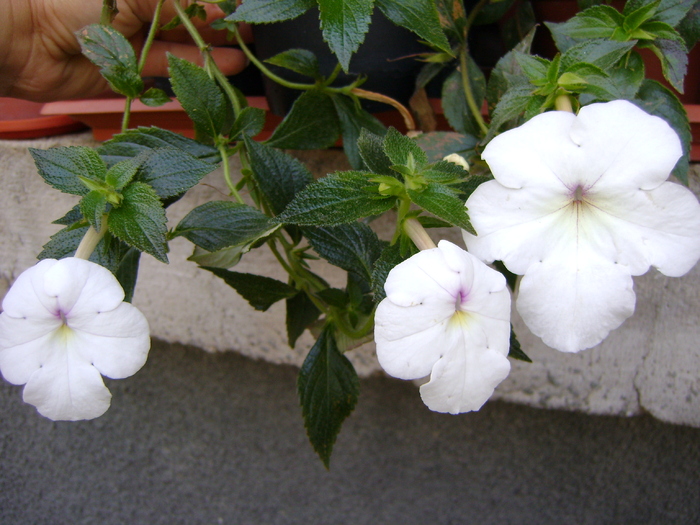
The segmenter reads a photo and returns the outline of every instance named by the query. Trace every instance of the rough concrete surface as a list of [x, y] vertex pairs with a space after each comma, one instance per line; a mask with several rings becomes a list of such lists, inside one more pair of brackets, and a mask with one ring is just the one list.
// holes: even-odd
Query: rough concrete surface
[[50, 422], [21, 401], [21, 388], [0, 382], [0, 522], [4, 525], [126, 525], [232, 524], [239, 525], [548, 524], [699, 524], [700, 429], [664, 424], [646, 415], [627, 418], [538, 409], [501, 402], [489, 402], [480, 412], [453, 416], [427, 411], [411, 384], [377, 375], [362, 380], [358, 407], [345, 424], [335, 447], [330, 473], [325, 470], [306, 441], [295, 392], [296, 368], [254, 361], [233, 353], [209, 354], [198, 349], [156, 342], [146, 367], [132, 378], [107, 383], [113, 394], [112, 407], [102, 418], [84, 422]]
[[[541, 407], [560, 408], [603, 414], [633, 415], [647, 411], [663, 421], [700, 426], [700, 325], [700, 267], [681, 278], [666, 278], [655, 270], [634, 280], [638, 308], [634, 315], [597, 347], [574, 355], [560, 353], [547, 347], [529, 332], [515, 314], [514, 321], [523, 348], [534, 361], [533, 365], [514, 361], [511, 375], [496, 389], [495, 398]], [[164, 265], [147, 256], [143, 258], [134, 302], [149, 319], [153, 336], [167, 341], [193, 345], [211, 351], [230, 350], [274, 363], [300, 365], [313, 339], [306, 333], [293, 350], [285, 344], [284, 307], [278, 303], [265, 313], [257, 312], [220, 280], [186, 260], [193, 250], [188, 241], [180, 238], [171, 242], [170, 265]], [[59, 227], [49, 224], [73, 206], [77, 199], [50, 189], [37, 174], [27, 148], [75, 144], [95, 145], [87, 133], [42, 140], [0, 142], [3, 191], [0, 198], [0, 293], [25, 269], [33, 263], [42, 246]], [[174, 226], [194, 206], [212, 199], [225, 199], [221, 174], [216, 171], [168, 210], [170, 226]], [[285, 279], [274, 258], [265, 248], [246, 255], [236, 270]], [[346, 168], [339, 151], [305, 153], [302, 158], [319, 174]], [[361, 376], [367, 376], [379, 369], [371, 344], [348, 353]], [[342, 284], [341, 276], [326, 267], [322, 275], [335, 284]], [[697, 192], [699, 167], [695, 165], [692, 186]], [[386, 222], [378, 227], [385, 236], [391, 226]], [[458, 232], [453, 231], [450, 238], [461, 244]]]

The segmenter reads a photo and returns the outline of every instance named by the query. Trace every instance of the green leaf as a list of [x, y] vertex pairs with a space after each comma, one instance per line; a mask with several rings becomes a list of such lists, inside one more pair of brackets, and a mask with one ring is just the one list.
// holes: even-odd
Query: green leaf
[[195, 245], [194, 253], [186, 259], [196, 263], [201, 266], [221, 268], [228, 269], [238, 264], [241, 259], [243, 254], [248, 252], [251, 246], [233, 246], [212, 252], [207, 251], [200, 247]]
[[668, 24], [673, 27], [675, 27], [685, 19], [692, 9], [698, 5], [697, 0], [661, 0], [654, 16], [654, 20], [660, 21]]
[[127, 159], [112, 166], [107, 172], [105, 178], [105, 182], [109, 185], [118, 190], [124, 188], [136, 175], [140, 166], [140, 162], [136, 159]]
[[535, 34], [535, 29], [531, 29], [523, 39], [510, 51], [505, 56], [501, 57], [491, 72], [488, 82], [486, 96], [490, 110], [491, 112], [505, 92], [516, 85], [527, 84], [529, 80], [522, 70], [517, 59], [518, 54], [529, 54]]
[[196, 245], [201, 247], [210, 252], [214, 252], [230, 246], [237, 246], [251, 243], [274, 232], [279, 226], [263, 213], [253, 207], [235, 202], [223, 201], [210, 201], [193, 209], [182, 219], [172, 233], [173, 237], [183, 236]]
[[396, 24], [410, 30], [435, 47], [452, 55], [449, 43], [442, 30], [439, 15], [434, 1], [428, 0], [375, 0], [376, 4], [388, 19]]
[[[442, 88], [442, 104], [445, 116], [453, 129], [458, 132], [477, 136], [481, 135], [481, 130], [467, 102], [464, 90], [460, 71], [455, 69], [446, 80]], [[476, 105], [480, 111], [486, 93], [486, 82], [483, 73], [470, 56], [468, 63], [468, 78]]]
[[689, 157], [692, 138], [689, 121], [683, 105], [673, 93], [667, 88], [655, 81], [648, 79], [642, 84], [635, 100], [631, 101], [648, 113], [663, 118], [678, 134], [682, 145], [683, 155], [676, 165], [672, 173], [677, 179], [687, 186], [688, 182]]
[[289, 49], [265, 60], [265, 62], [291, 70], [300, 74], [306, 76], [316, 79], [322, 78], [320, 73], [318, 60], [312, 51], [304, 49]]
[[509, 10], [513, 4], [515, 0], [492, 0], [484, 5], [482, 9], [479, 12], [474, 20], [474, 25], [486, 25], [495, 23], [502, 19]]
[[435, 162], [440, 160], [451, 153], [457, 153], [467, 158], [472, 154], [476, 145], [479, 141], [475, 136], [462, 134], [453, 132], [436, 131], [422, 134], [415, 139], [417, 145], [427, 154], [428, 162]]
[[661, 39], [657, 39], [651, 47], [652, 51], [660, 58], [662, 65], [662, 69], [664, 76], [675, 89], [680, 93], [684, 93], [683, 83], [687, 70], [688, 61], [687, 52], [684, 45], [674, 40]]
[[526, 355], [521, 346], [517, 338], [512, 325], [511, 324], [510, 343], [508, 357], [530, 363], [533, 361]]
[[236, 290], [243, 298], [247, 300], [252, 307], [260, 311], [265, 311], [275, 303], [281, 300], [290, 298], [298, 294], [298, 290], [291, 286], [278, 280], [267, 277], [254, 274], [234, 272], [220, 268], [206, 267], [202, 267], [224, 280], [224, 282]]
[[74, 254], [80, 242], [87, 231], [88, 226], [84, 226], [77, 228], [67, 227], [60, 230], [51, 236], [49, 241], [44, 245], [42, 250], [37, 257], [38, 260], [49, 259], [60, 259]]
[[427, 156], [423, 150], [418, 146], [414, 140], [400, 133], [394, 128], [390, 128], [384, 138], [383, 144], [383, 148], [387, 156], [394, 166], [411, 166], [412, 163], [415, 168], [419, 169], [427, 164]]
[[171, 98], [163, 90], [156, 88], [151, 87], [138, 98], [142, 103], [150, 107], [158, 107], [163, 105], [169, 102], [171, 102]]
[[462, 199], [458, 197], [454, 191], [441, 184], [430, 182], [423, 191], [408, 190], [408, 194], [412, 201], [420, 207], [455, 226], [456, 226], [476, 235], [468, 217], [467, 210]]
[[96, 24], [92, 24], [83, 28], [75, 34], [80, 44], [82, 53], [92, 62], [100, 68], [100, 72], [109, 83], [113, 90], [127, 97], [137, 98], [144, 89], [144, 84], [139, 74], [137, 60], [133, 48], [127, 39], [113, 27]]
[[501, 32], [505, 47], [505, 49], [512, 49], [518, 46], [537, 26], [537, 20], [531, 2], [519, 2], [516, 6], [514, 15], [506, 19], [501, 26]]
[[43, 150], [29, 148], [39, 173], [47, 183], [62, 192], [81, 196], [87, 194], [89, 190], [79, 179], [80, 176], [100, 181], [104, 180], [107, 172], [105, 164], [94, 149], [81, 146], [70, 146], [66, 147], [60, 147]]
[[421, 174], [427, 181], [445, 184], [456, 183], [464, 180], [469, 174], [463, 167], [453, 162], [447, 161], [438, 161], [421, 172]]
[[692, 6], [691, 8], [681, 22], [676, 26], [675, 26], [678, 32], [682, 37], [688, 49], [692, 49], [696, 43], [700, 40], [700, 0], [691, 0]]
[[170, 131], [155, 127], [141, 127], [118, 134], [98, 148], [98, 153], [109, 166], [126, 159], [135, 157], [145, 151], [157, 148], [173, 148], [181, 150], [206, 163], [215, 165], [220, 162], [219, 152], [216, 148], [196, 141]]
[[321, 27], [324, 39], [328, 44], [331, 50], [337, 57], [344, 71], [348, 72], [351, 57], [363, 41], [369, 28], [373, 7], [373, 0], [318, 0], [320, 15]]
[[359, 172], [338, 172], [327, 176], [309, 185], [297, 194], [295, 198], [278, 218], [280, 222], [291, 224], [319, 226], [329, 226], [350, 223], [360, 218], [381, 214], [393, 207], [396, 197], [382, 197], [376, 191], [378, 185], [370, 183], [367, 174]]
[[350, 224], [328, 227], [321, 227], [317, 228], [307, 227], [303, 229], [304, 236], [308, 239], [309, 243], [316, 253], [334, 265], [347, 271], [355, 274], [370, 283], [374, 264], [380, 255], [386, 243], [380, 241], [372, 229], [362, 223], [356, 222]]
[[560, 51], [564, 52], [577, 41], [598, 38], [609, 39], [617, 29], [622, 27], [624, 16], [611, 6], [605, 5], [597, 5], [577, 14], [566, 22], [558, 24], [550, 23], [544, 23], [550, 30], [557, 46]]
[[383, 137], [369, 132], [365, 127], [360, 133], [357, 143], [359, 153], [368, 169], [374, 173], [395, 177], [396, 173], [391, 168], [392, 162], [384, 151]]
[[133, 160], [140, 162], [137, 180], [146, 183], [153, 188], [158, 196], [162, 199], [180, 195], [198, 183], [207, 174], [213, 171], [216, 166], [198, 159], [186, 152], [178, 149], [167, 147], [169, 148], [154, 148], [141, 154]]
[[535, 99], [540, 100], [544, 97], [533, 97], [533, 90], [531, 85], [520, 85], [512, 88], [505, 92], [492, 112], [489, 132], [483, 142], [488, 142], [500, 129], [504, 124], [521, 116], [531, 102]]
[[295, 18], [302, 14], [312, 7], [316, 4], [315, 0], [246, 0], [238, 7], [234, 13], [225, 18], [229, 21], [253, 23], [251, 24], [278, 22]]
[[297, 386], [305, 425], [310, 442], [324, 464], [328, 469], [334, 444], [343, 422], [353, 410], [359, 397], [359, 379], [353, 366], [347, 358], [339, 352], [333, 333], [334, 328], [330, 325], [324, 329], [305, 360], [299, 373]]
[[316, 321], [320, 317], [321, 313], [306, 293], [300, 293], [286, 300], [286, 324], [288, 343], [291, 348], [294, 348], [297, 339], [303, 334], [304, 330]]
[[375, 263], [372, 276], [372, 291], [376, 302], [378, 303], [386, 297], [384, 286], [387, 277], [390, 271], [398, 264], [406, 259], [402, 256], [400, 247], [397, 243], [384, 249], [382, 253]]
[[361, 133], [366, 129], [371, 133], [377, 135], [385, 135], [386, 129], [382, 123], [369, 113], [362, 109], [358, 103], [349, 97], [342, 95], [334, 95], [332, 98], [339, 119], [343, 140], [343, 148], [353, 169], [361, 169], [364, 167], [357, 143]]
[[660, 0], [649, 2], [644, 1], [640, 2], [632, 0], [626, 3], [623, 10], [624, 20], [622, 27], [628, 32], [631, 32], [638, 28], [646, 21], [650, 19], [655, 15], [657, 8], [660, 4]]
[[[610, 77], [611, 83], [616, 90], [614, 99], [622, 99], [631, 100], [635, 97], [645, 78], [645, 66], [643, 60], [638, 52], [632, 51], [627, 58], [615, 67], [608, 70]], [[584, 103], [583, 98], [580, 102]]]
[[329, 95], [317, 90], [308, 90], [295, 101], [290, 111], [284, 119], [277, 127], [268, 141], [267, 145], [283, 149], [323, 149], [335, 144], [340, 134], [340, 125], [333, 101]]
[[141, 252], [134, 248], [128, 248], [117, 268], [115, 274], [125, 293], [124, 301], [128, 302], [132, 301], [137, 280]]
[[52, 224], [56, 224], [65, 226], [69, 226], [84, 219], [80, 210], [80, 204], [74, 206], [71, 210], [62, 217], [52, 222]]
[[236, 140], [240, 140], [244, 135], [252, 137], [261, 132], [265, 124], [266, 113], [263, 109], [250, 107], [244, 107], [236, 119], [231, 130], [230, 135], [231, 139]]
[[107, 199], [104, 193], [96, 190], [95, 191], [91, 191], [80, 200], [80, 209], [82, 214], [91, 225], [98, 231], [100, 231], [102, 226], [102, 219], [107, 207]]
[[271, 210], [275, 215], [279, 215], [294, 198], [296, 194], [314, 180], [311, 174], [302, 163], [288, 155], [274, 148], [257, 142], [247, 137], [244, 137], [246, 148], [248, 152], [253, 176]]
[[193, 122], [197, 139], [204, 142], [211, 143], [223, 130], [227, 117], [227, 108], [225, 96], [215, 81], [207, 74], [205, 70], [187, 61], [168, 54], [168, 61], [172, 88], [183, 108]]
[[139, 182], [133, 182], [122, 192], [123, 200], [121, 205], [110, 212], [108, 224], [109, 230], [116, 237], [130, 246], [138, 249], [151, 255], [160, 261], [167, 263], [166, 218], [162, 204], [157, 194], [149, 185]]
[[622, 42], [600, 39], [582, 42], [569, 49], [563, 54], [562, 59], [561, 66], [563, 70], [567, 70], [576, 63], [584, 62], [606, 70], [616, 65], [635, 45], [634, 41], [626, 42]]
[[540, 57], [522, 53], [515, 53], [515, 58], [521, 69], [532, 83], [540, 86], [542, 81], [547, 79], [549, 70], [552, 62]]

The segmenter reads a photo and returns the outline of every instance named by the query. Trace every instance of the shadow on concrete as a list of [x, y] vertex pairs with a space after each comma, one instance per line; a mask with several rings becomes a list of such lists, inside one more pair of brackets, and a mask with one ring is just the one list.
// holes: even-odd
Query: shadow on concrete
[[296, 369], [256, 362], [232, 353], [213, 355], [191, 348], [155, 342], [148, 365], [132, 379], [107, 382], [113, 394], [112, 408], [101, 418], [83, 423], [52, 422], [37, 415], [34, 408], [21, 402], [21, 387], [0, 384], [0, 523], [9, 524], [492, 524], [700, 523], [700, 430], [664, 424], [647, 417], [626, 418], [591, 416], [491, 402], [478, 413], [454, 416], [428, 412], [412, 384], [377, 376], [363, 381], [359, 407], [347, 421], [335, 447], [330, 473], [325, 470], [307, 443], [295, 392]]

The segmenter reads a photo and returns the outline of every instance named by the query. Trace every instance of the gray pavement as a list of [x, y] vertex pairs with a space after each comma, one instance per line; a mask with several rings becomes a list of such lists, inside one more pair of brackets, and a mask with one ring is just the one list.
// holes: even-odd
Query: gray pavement
[[479, 413], [453, 416], [432, 413], [423, 406], [413, 385], [380, 376], [362, 380], [359, 406], [346, 423], [337, 443], [329, 472], [324, 469], [306, 441], [295, 393], [296, 369], [250, 360], [232, 353], [212, 355], [196, 349], [156, 342], [146, 367], [131, 379], [107, 382], [113, 394], [112, 408], [100, 419], [80, 423], [52, 422], [36, 415], [34, 408], [21, 402], [21, 388], [0, 382], [0, 524], [353, 524], [549, 524], [700, 523], [700, 430], [661, 423], [647, 416], [631, 418], [605, 417], [536, 409], [499, 402], [488, 403]]

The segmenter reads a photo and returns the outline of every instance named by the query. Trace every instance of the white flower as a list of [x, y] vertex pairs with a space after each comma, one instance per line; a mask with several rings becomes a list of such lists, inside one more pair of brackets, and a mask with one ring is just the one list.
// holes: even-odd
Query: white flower
[[466, 159], [462, 156], [456, 153], [453, 153], [443, 157], [442, 161], [451, 162], [460, 166], [466, 171], [469, 171], [470, 167]]
[[71, 420], [90, 419], [100, 416], [109, 408], [111, 396], [100, 375], [117, 379], [133, 375], [145, 363], [150, 346], [149, 329], [146, 319], [138, 309], [123, 301], [124, 293], [116, 278], [104, 267], [82, 259], [66, 258], [61, 260], [45, 259], [22, 273], [8, 292], [2, 304], [4, 310], [0, 316], [0, 370], [8, 382], [19, 385], [24, 384], [24, 401], [36, 406], [41, 415], [54, 420]]
[[431, 410], [456, 414], [479, 409], [490, 397], [494, 389], [510, 372], [510, 364], [508, 360], [510, 329], [510, 297], [504, 277], [452, 243], [442, 240], [436, 248], [421, 251], [392, 269], [385, 283], [386, 297], [378, 306], [375, 318], [375, 340], [379, 362], [387, 373], [400, 379], [418, 379], [430, 374], [431, 380], [420, 388], [423, 401]]
[[635, 301], [632, 276], [644, 274], [652, 264], [667, 276], [680, 276], [692, 269], [700, 256], [700, 206], [690, 190], [666, 180], [682, 152], [679, 138], [666, 122], [623, 100], [586, 106], [577, 115], [558, 111], [545, 113], [493, 139], [482, 153], [496, 179], [481, 185], [466, 202], [477, 237], [464, 233], [468, 250], [484, 261], [502, 260], [510, 271], [523, 275], [516, 306], [526, 325], [548, 345], [565, 352], [575, 352], [598, 344], [634, 312]]

